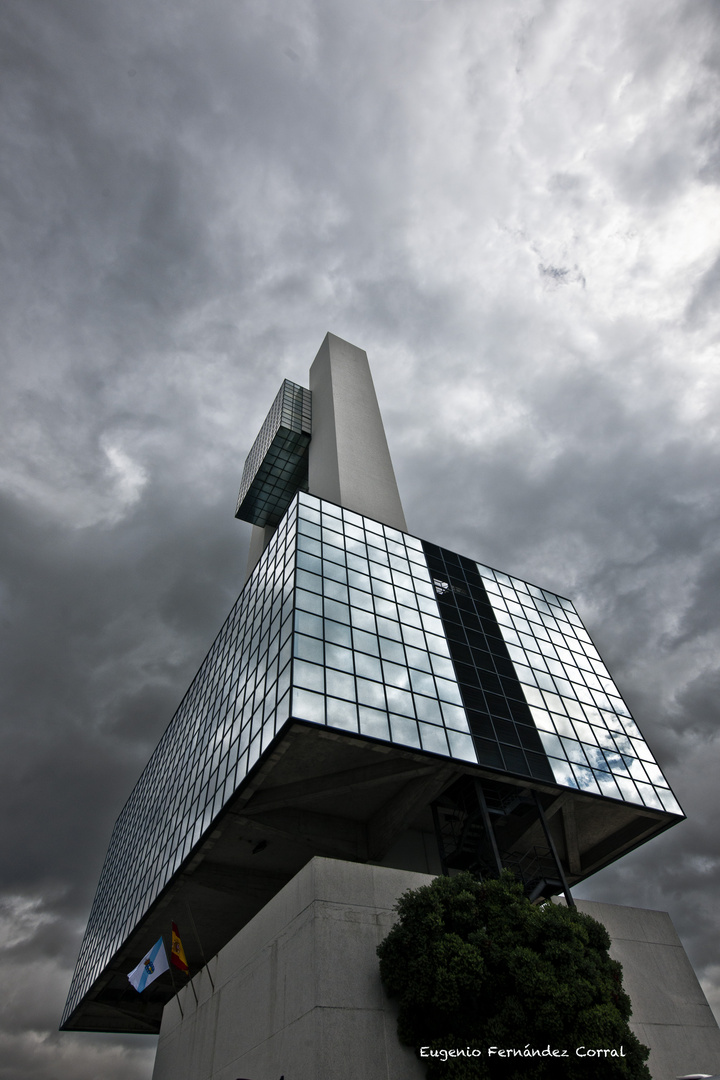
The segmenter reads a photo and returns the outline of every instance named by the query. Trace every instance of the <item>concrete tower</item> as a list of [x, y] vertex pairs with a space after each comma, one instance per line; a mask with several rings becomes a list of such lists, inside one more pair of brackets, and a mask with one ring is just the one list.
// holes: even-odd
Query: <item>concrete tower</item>
[[[374, 947], [389, 927], [397, 894], [435, 874], [466, 868], [491, 877], [511, 866], [534, 901], [561, 893], [572, 904], [571, 886], [682, 819], [682, 810], [570, 600], [408, 534], [366, 355], [362, 350], [328, 333], [310, 370], [309, 389], [284, 381], [245, 463], [235, 516], [253, 524], [247, 581], [116, 823], [63, 1018], [65, 1030], [162, 1032], [155, 1078], [289, 1080], [420, 1077], [422, 1066], [397, 1040], [375, 968]], [[180, 925], [193, 983], [178, 993], [164, 976], [138, 994], [126, 976], [173, 920]], [[720, 1038], [695, 979], [691, 1029]], [[674, 932], [663, 923], [664, 949]]]

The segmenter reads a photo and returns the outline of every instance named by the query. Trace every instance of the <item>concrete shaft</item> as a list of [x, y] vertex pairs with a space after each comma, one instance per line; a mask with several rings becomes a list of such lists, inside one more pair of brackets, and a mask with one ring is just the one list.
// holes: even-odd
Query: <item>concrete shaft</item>
[[366, 353], [361, 349], [328, 332], [310, 369], [310, 389], [312, 393], [312, 439], [309, 449], [309, 492], [404, 532], [407, 528]]

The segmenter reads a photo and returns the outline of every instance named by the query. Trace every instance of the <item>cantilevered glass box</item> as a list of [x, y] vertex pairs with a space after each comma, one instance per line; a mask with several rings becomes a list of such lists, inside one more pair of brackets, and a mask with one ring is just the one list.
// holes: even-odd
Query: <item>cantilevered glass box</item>
[[307, 452], [310, 441], [312, 416], [311, 391], [285, 379], [246, 460], [238, 496], [235, 516], [258, 526], [277, 526], [297, 490], [307, 490], [308, 468]]
[[[536, 896], [570, 886], [681, 819], [682, 811], [570, 601], [305, 492], [296, 493], [116, 823], [63, 1018], [68, 1029], [155, 1031], [172, 989], [159, 980], [140, 996], [128, 985], [126, 974], [172, 919], [194, 923], [198, 933], [183, 936], [192, 972], [219, 949], [315, 854], [421, 869], [512, 865]], [[480, 801], [485, 836], [474, 841], [470, 790]], [[546, 869], [550, 851], [556, 870]]]

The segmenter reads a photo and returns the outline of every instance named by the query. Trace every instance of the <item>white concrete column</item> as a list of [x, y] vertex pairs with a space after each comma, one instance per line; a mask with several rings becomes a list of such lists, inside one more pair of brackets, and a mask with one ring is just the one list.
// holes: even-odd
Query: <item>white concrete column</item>
[[247, 581], [276, 530], [276, 526], [261, 526], [253, 525], [252, 530], [245, 576], [243, 583]]
[[402, 531], [407, 528], [366, 353], [361, 349], [328, 332], [310, 369], [310, 389], [312, 393], [312, 438], [309, 448], [309, 492], [317, 497], [324, 498]]

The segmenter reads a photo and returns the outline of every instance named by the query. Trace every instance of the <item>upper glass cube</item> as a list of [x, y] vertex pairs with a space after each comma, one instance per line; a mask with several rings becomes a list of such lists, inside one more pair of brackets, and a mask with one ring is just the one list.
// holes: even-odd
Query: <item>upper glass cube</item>
[[[613, 859], [626, 846], [674, 823], [683, 813], [571, 602], [561, 597], [301, 491], [294, 498], [238, 598], [115, 825], [65, 1011], [64, 1022], [77, 1027], [85, 994], [102, 995], [102, 976], [153, 912], [166, 889], [181, 889], [209, 838], [226, 808], [245, 795], [247, 778], [262, 768], [298, 721], [314, 746], [314, 726], [333, 731], [351, 756], [372, 743], [386, 755], [393, 746], [401, 769], [409, 754], [464, 774], [503, 777], [518, 788], [533, 787], [551, 798], [572, 790], [590, 872]], [[327, 808], [342, 819], [342, 800]], [[303, 786], [302, 762], [294, 775]], [[288, 868], [279, 862], [278, 881]]]

